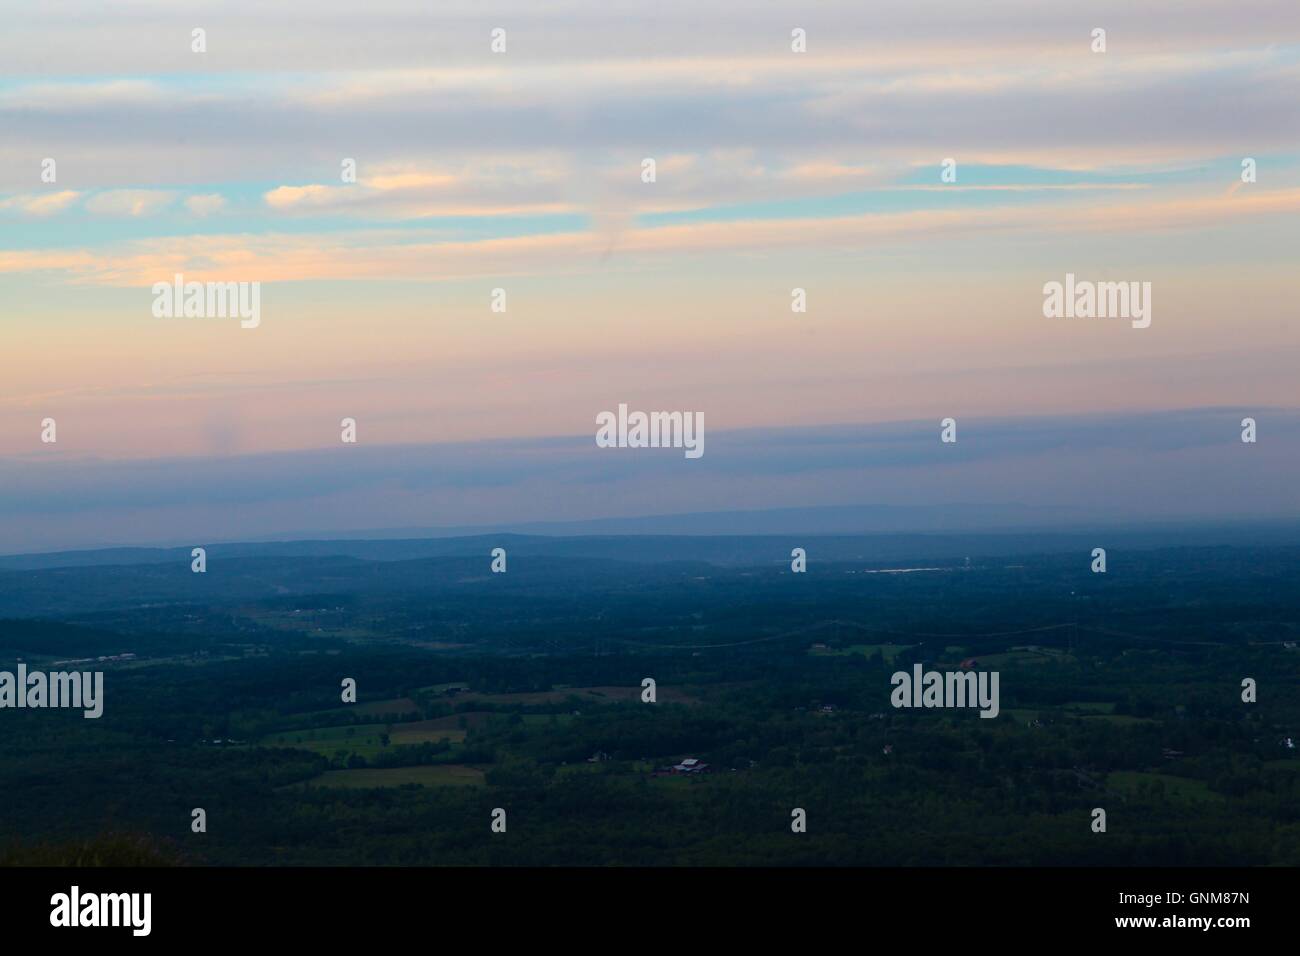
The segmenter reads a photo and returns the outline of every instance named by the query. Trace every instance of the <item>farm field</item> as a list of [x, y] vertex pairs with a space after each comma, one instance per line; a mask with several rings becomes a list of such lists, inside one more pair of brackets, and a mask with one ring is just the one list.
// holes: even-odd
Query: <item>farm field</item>
[[1205, 782], [1166, 774], [1141, 771], [1116, 771], [1107, 775], [1107, 791], [1131, 798], [1143, 793], [1162, 792], [1168, 800], [1180, 802], [1197, 802], [1222, 803], [1223, 796], [1210, 790]]
[[261, 745], [268, 747], [287, 747], [309, 750], [330, 758], [340, 751], [372, 758], [384, 749], [380, 736], [386, 732], [387, 725], [380, 723], [372, 724], [333, 726], [280, 732], [268, 735], [261, 740]]
[[405, 697], [369, 702], [360, 702], [352, 707], [355, 714], [380, 716], [392, 714], [401, 715], [420, 712], [418, 705], [410, 697]]
[[[575, 697], [580, 702], [596, 705], [605, 703], [634, 702], [640, 700], [641, 688], [635, 685], [623, 686], [603, 686], [558, 688], [547, 691], [493, 694], [470, 691], [458, 694], [454, 700], [462, 702], [472, 702], [495, 706], [528, 706], [564, 703]], [[661, 686], [657, 689], [658, 700], [662, 703], [698, 703], [698, 697], [677, 687]]]
[[485, 785], [484, 772], [472, 767], [461, 765], [440, 765], [390, 768], [330, 770], [297, 786], [361, 789], [405, 786], [413, 784], [426, 787], [476, 787]]
[[857, 655], [870, 657], [879, 652], [886, 663], [892, 663], [896, 658], [913, 645], [903, 644], [854, 644], [842, 649], [826, 648], [812, 648], [808, 651], [812, 656], [829, 657], [837, 657]]
[[467, 729], [457, 726], [458, 715], [430, 720], [391, 724], [388, 731], [392, 745], [411, 745], [429, 742], [434, 743], [444, 739], [454, 743], [463, 742], [468, 733]]
[[467, 735], [467, 729], [459, 726], [463, 717], [467, 727], [481, 722], [488, 714], [468, 714], [451, 716], [424, 721], [333, 726], [287, 731], [272, 734], [262, 738], [261, 745], [269, 747], [290, 747], [308, 750], [330, 757], [342, 751], [371, 758], [386, 750], [382, 735], [388, 736], [388, 747], [426, 743], [436, 743], [444, 739], [452, 743], [462, 743]]

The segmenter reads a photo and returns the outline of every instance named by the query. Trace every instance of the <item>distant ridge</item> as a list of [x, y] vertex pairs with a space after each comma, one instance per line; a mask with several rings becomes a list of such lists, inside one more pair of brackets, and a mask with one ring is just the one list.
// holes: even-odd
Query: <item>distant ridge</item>
[[[202, 545], [211, 557], [344, 557], [364, 561], [386, 562], [487, 555], [492, 547], [505, 546], [512, 555], [650, 562], [699, 562], [732, 566], [757, 565], [788, 561], [791, 547], [805, 547], [813, 560], [866, 562], [1060, 552], [1101, 546], [1140, 549], [1191, 546], [1300, 545], [1300, 521], [1228, 524], [1197, 523], [963, 531], [862, 532], [854, 530], [854, 519], [868, 513], [894, 509], [812, 508], [751, 512], [728, 512], [541, 524], [526, 523], [499, 530], [477, 528], [397, 529], [245, 542], [202, 541], [175, 547], [121, 547], [0, 556], [0, 571], [27, 571], [66, 567], [149, 565], [188, 561], [191, 546]], [[744, 531], [752, 525], [766, 530]]]

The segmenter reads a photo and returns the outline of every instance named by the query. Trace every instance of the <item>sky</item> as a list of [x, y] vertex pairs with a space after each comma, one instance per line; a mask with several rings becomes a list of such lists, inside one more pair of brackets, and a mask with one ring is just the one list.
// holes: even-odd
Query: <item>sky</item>
[[[0, 455], [0, 552], [366, 528], [561, 520], [724, 509], [856, 504], [1030, 503], [1048, 517], [1296, 517], [1300, 188], [1300, 19], [1291, 1], [1050, 4], [1031, 2], [781, 3], [475, 2], [0, 3]], [[702, 413], [708, 450], [698, 461], [662, 450], [597, 448], [595, 417], [618, 406]], [[1043, 286], [1065, 278], [1150, 283], [1151, 326], [1114, 318], [1045, 318]], [[188, 281], [260, 283], [260, 320], [156, 317], [153, 286], [180, 274]], [[939, 421], [957, 419], [958, 443], [941, 447]], [[1260, 421], [1258, 444], [1239, 441], [1244, 416]], [[340, 442], [342, 418], [357, 420], [357, 444]], [[57, 421], [57, 442], [42, 442], [44, 419]], [[791, 311], [793, 289], [804, 289], [807, 312]]]

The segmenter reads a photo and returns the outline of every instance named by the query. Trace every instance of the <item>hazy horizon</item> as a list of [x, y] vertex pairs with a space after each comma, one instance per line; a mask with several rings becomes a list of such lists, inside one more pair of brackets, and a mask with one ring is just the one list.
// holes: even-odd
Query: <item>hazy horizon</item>
[[830, 509], [879, 509], [851, 533], [967, 532], [1169, 523], [1194, 525], [1295, 520], [1300, 514], [1284, 475], [1300, 473], [1300, 411], [1252, 408], [1262, 436], [1253, 446], [1240, 443], [1240, 408], [1146, 414], [962, 421], [959, 443], [938, 442], [938, 421], [706, 432], [707, 455], [690, 461], [677, 449], [600, 449], [589, 436], [398, 446], [345, 446], [268, 454], [113, 461], [45, 451], [0, 462], [0, 535], [5, 553], [210, 541], [268, 540], [298, 535], [328, 537], [388, 529], [501, 529], [680, 516]]

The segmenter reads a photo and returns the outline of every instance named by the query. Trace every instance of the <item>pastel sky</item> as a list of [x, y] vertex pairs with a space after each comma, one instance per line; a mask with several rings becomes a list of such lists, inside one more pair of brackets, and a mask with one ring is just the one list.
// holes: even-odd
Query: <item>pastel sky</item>
[[[1094, 442], [1086, 461], [1102, 471], [1148, 447], [1122, 425], [1168, 414], [1273, 416], [1259, 446], [1290, 436], [1248, 480], [1251, 516], [1296, 516], [1297, 302], [1300, 283], [1300, 19], [1293, 0], [1099, 2], [655, 2], [164, 2], [0, 4], [0, 551], [162, 540], [169, 530], [250, 537], [279, 531], [565, 519], [726, 507], [685, 461], [645, 467], [644, 484], [615, 482], [592, 438], [596, 413], [618, 406], [703, 411], [710, 435], [750, 436], [709, 446], [707, 471], [735, 488], [744, 476], [716, 458], [762, 434], [784, 449], [792, 436], [915, 427], [937, 443], [938, 419], [1056, 424], [1061, 434], [1094, 435], [1092, 421], [1111, 421], [1130, 444]], [[750, 481], [744, 507], [915, 501], [904, 487], [871, 478], [881, 460], [802, 461], [795, 450], [790, 481]], [[1044, 319], [1042, 287], [1065, 276], [1152, 283], [1152, 326], [1137, 330], [1121, 319]], [[261, 326], [242, 330], [237, 319], [156, 319], [151, 286], [179, 273], [188, 280], [261, 282]], [[96, 497], [89, 475], [195, 475], [207, 468], [262, 494], [215, 511], [199, 498], [166, 502], [146, 479]], [[1212, 517], [1232, 511], [1214, 489], [1242, 462], [1225, 460], [1164, 497], [1170, 515]], [[491, 448], [573, 443], [566, 468], [494, 475]], [[1024, 467], [1019, 448], [997, 468], [931, 489], [935, 501], [986, 501]], [[1102, 513], [1064, 480], [1034, 495], [1066, 515]], [[453, 453], [478, 466], [438, 492], [422, 471]], [[350, 507], [317, 481], [333, 468], [370, 478], [346, 481]], [[338, 442], [342, 417], [358, 420], [359, 447]], [[58, 444], [40, 443], [43, 418], [57, 419]], [[807, 290], [808, 312], [791, 313], [792, 288]], [[507, 313], [489, 310], [492, 289], [506, 289]], [[806, 30], [807, 53], [791, 52], [792, 29]], [[430, 492], [407, 499], [392, 489], [413, 482]], [[506, 53], [489, 49], [495, 27], [506, 29]], [[195, 27], [206, 30], [207, 53], [190, 50]], [[941, 182], [941, 162], [956, 160], [957, 182]], [[1096, 27], [1108, 31], [1105, 54], [1090, 49]], [[643, 158], [656, 159], [656, 182], [641, 181]], [[1245, 157], [1256, 161], [1257, 182], [1240, 181]], [[356, 160], [357, 182], [341, 181], [343, 159]], [[44, 159], [56, 161], [56, 182], [41, 181]]]

